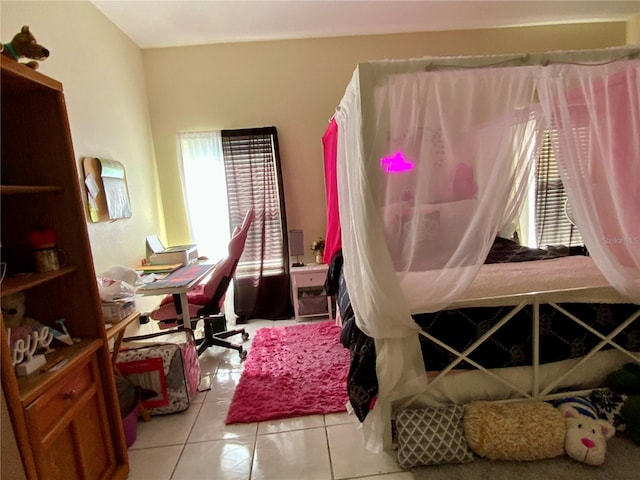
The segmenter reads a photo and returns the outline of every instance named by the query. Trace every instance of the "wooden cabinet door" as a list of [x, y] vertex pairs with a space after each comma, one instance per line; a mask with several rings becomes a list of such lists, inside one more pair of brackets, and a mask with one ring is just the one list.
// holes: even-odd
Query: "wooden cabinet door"
[[115, 468], [115, 457], [108, 424], [100, 380], [98, 374], [95, 354], [88, 363], [70, 373], [53, 388], [34, 401], [26, 409], [27, 422], [39, 478], [43, 480], [98, 480], [110, 478]]

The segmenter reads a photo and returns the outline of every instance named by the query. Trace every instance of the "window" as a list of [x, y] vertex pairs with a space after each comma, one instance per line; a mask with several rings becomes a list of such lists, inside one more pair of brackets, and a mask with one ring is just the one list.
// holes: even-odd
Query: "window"
[[178, 137], [178, 145], [183, 176], [185, 198], [192, 241], [197, 244], [199, 253], [208, 257], [215, 263], [226, 255], [230, 236], [228, 229], [219, 227], [229, 225], [229, 217], [227, 205], [227, 195], [223, 159], [220, 141], [220, 132], [182, 132]]
[[242, 219], [249, 208], [253, 207], [258, 215], [262, 215], [263, 227], [250, 230], [245, 247], [245, 252], [237, 268], [236, 277], [253, 276], [256, 271], [261, 271], [263, 277], [283, 274], [288, 257], [285, 251], [283, 221], [283, 197], [281, 186], [276, 128], [265, 128], [222, 131], [222, 150], [224, 158], [228, 203], [230, 219]]
[[566, 211], [567, 205], [567, 197], [558, 168], [552, 146], [552, 142], [555, 141], [554, 132], [547, 132], [541, 150], [536, 166], [535, 179], [535, 228], [537, 244], [542, 247], [546, 245], [564, 245], [569, 246], [582, 245], [583, 241], [578, 230], [569, 218]]
[[226, 256], [231, 229], [241, 224], [247, 210], [254, 208], [255, 217], [248, 234], [244, 250], [236, 269], [233, 285], [235, 312], [241, 319], [256, 318], [275, 319], [291, 317], [292, 306], [290, 296], [288, 249], [284, 199], [276, 127], [215, 131], [179, 134], [179, 142], [188, 214], [193, 239], [213, 261]]

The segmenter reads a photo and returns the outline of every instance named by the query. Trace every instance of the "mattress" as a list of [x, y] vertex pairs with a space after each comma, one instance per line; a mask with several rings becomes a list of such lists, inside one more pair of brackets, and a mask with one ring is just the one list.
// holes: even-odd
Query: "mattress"
[[[451, 309], [475, 306], [516, 305], [533, 294], [541, 296], [548, 302], [628, 303], [629, 301], [614, 289], [597, 268], [591, 257], [578, 255], [523, 262], [486, 264], [481, 267], [478, 273], [461, 298], [446, 308]], [[424, 285], [433, 284], [438, 274], [435, 270], [424, 272], [408, 272], [402, 274], [401, 282], [411, 313], [419, 313], [424, 311], [422, 301]]]

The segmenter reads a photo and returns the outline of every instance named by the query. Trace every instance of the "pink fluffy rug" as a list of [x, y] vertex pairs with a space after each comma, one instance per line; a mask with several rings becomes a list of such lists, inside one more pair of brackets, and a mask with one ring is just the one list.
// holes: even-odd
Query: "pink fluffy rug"
[[235, 390], [225, 423], [248, 423], [316, 414], [324, 414], [344, 411], [348, 399], [346, 385], [349, 366], [349, 351], [339, 343], [340, 327], [331, 322], [259, 329], [255, 335], [245, 363], [243, 373]]

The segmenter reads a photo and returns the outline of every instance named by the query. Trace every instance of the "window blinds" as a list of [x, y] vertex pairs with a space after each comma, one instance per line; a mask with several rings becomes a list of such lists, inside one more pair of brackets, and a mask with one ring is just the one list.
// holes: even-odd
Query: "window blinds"
[[536, 229], [539, 246], [552, 245], [564, 245], [569, 246], [582, 245], [583, 241], [578, 230], [569, 219], [565, 213], [567, 197], [558, 168], [551, 142], [557, 141], [557, 132], [551, 131], [546, 134], [536, 166]]
[[258, 269], [263, 277], [285, 273], [285, 262], [288, 258], [284, 236], [283, 219], [284, 205], [278, 148], [277, 133], [275, 127], [264, 127], [251, 129], [231, 130], [222, 130], [221, 135], [227, 188], [229, 216], [232, 228], [240, 223], [249, 207], [253, 207], [256, 213], [257, 227], [250, 230], [248, 235], [244, 253], [237, 268], [236, 277], [253, 276]]

